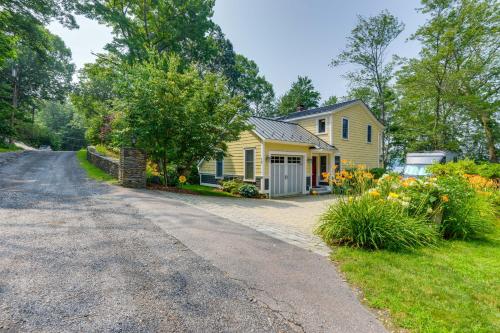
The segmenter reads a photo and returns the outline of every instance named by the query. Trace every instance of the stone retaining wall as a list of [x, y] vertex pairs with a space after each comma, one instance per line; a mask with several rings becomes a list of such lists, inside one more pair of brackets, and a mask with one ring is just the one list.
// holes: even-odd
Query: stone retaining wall
[[119, 160], [99, 154], [94, 147], [89, 146], [87, 149], [87, 160], [94, 165], [113, 177], [118, 178], [119, 176]]

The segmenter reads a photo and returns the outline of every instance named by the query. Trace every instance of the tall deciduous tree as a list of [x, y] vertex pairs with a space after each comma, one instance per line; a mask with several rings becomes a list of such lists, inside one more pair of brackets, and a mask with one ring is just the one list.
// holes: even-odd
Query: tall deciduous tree
[[297, 81], [293, 82], [290, 90], [282, 96], [280, 98], [278, 102], [277, 109], [277, 113], [280, 115], [286, 115], [291, 113], [297, 111], [297, 108], [309, 108], [318, 107], [319, 103], [321, 97], [319, 92], [315, 89], [312, 83], [311, 79], [306, 76], [298, 76]]
[[[496, 1], [448, 0], [425, 0], [421, 11], [430, 17], [426, 24], [420, 27], [412, 38], [421, 42], [422, 46], [419, 59], [410, 59], [398, 74], [398, 85], [403, 97], [401, 111], [408, 113], [412, 111], [426, 122], [419, 121], [422, 135], [408, 138], [417, 145], [425, 146], [431, 149], [444, 149], [461, 150], [466, 154], [476, 155], [477, 148], [472, 152], [465, 150], [474, 135], [463, 136], [464, 130], [463, 125], [467, 124], [468, 130], [482, 128], [484, 142], [487, 147], [489, 160], [497, 161], [497, 155], [499, 104], [499, 57], [500, 37], [499, 33], [500, 17], [499, 5]], [[401, 133], [403, 137], [410, 133]]]
[[243, 96], [245, 102], [248, 106], [251, 113], [257, 116], [270, 116], [274, 114], [274, 100], [275, 96], [273, 86], [266, 80], [264, 76], [259, 73], [259, 69], [257, 65], [254, 61], [248, 59], [242, 55], [236, 55], [236, 68], [237, 76], [235, 84], [235, 91]]
[[322, 103], [322, 106], [325, 106], [337, 104], [339, 101], [338, 97], [334, 95], [333, 95], [328, 98]]
[[145, 149], [155, 161], [159, 161], [166, 181], [168, 162], [176, 165], [180, 174], [188, 174], [194, 163], [204, 158], [215, 158], [216, 154], [226, 150], [226, 143], [237, 139], [241, 131], [247, 128], [244, 121], [245, 115], [239, 112], [243, 104], [239, 97], [232, 97], [226, 85], [226, 79], [219, 74], [207, 73], [201, 76], [198, 69], [192, 66], [182, 71], [179, 57], [175, 56], [154, 55], [145, 61], [131, 65], [124, 65], [116, 90], [120, 98], [114, 103], [117, 116], [114, 122], [116, 142], [130, 143], [131, 136], [137, 137], [137, 145]]
[[[337, 66], [345, 64], [350, 64], [355, 65], [357, 69], [348, 73], [346, 76], [350, 82], [351, 86], [356, 89], [363, 88], [373, 91], [375, 98], [374, 110], [383, 123], [387, 125], [389, 119], [388, 115], [387, 90], [393, 74], [393, 63], [387, 60], [387, 50], [390, 44], [397, 38], [404, 28], [404, 24], [386, 10], [375, 16], [367, 18], [358, 15], [358, 22], [347, 39], [347, 44], [345, 48], [336, 58], [332, 60], [332, 66]], [[387, 138], [385, 134], [382, 143], [382, 158], [385, 166], [388, 162], [388, 155]]]

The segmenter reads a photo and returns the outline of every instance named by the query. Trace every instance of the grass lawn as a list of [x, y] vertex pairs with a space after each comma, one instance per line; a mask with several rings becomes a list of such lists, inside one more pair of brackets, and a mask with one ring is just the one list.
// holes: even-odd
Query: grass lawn
[[224, 192], [216, 188], [208, 186], [198, 185], [194, 185], [186, 184], [182, 186], [182, 188], [190, 191], [195, 192], [201, 195], [214, 196], [235, 197], [237, 197], [227, 192]]
[[7, 152], [11, 152], [18, 151], [22, 150], [22, 149], [18, 147], [13, 144], [9, 144], [5, 145], [0, 145], [0, 153]]
[[87, 161], [86, 156], [86, 151], [87, 150], [83, 149], [76, 153], [78, 159], [81, 167], [86, 171], [88, 176], [93, 179], [100, 181], [104, 181], [108, 182], [113, 183], [117, 182], [117, 179], [116, 179], [111, 176]]
[[426, 248], [410, 253], [397, 253], [386, 251], [368, 251], [343, 247], [336, 248], [332, 256], [333, 260], [338, 263], [350, 283], [360, 288], [363, 292], [368, 305], [377, 309], [389, 309], [394, 325], [416, 332], [500, 332], [500, 226], [496, 225], [496, 233], [481, 241], [444, 241], [436, 248]]

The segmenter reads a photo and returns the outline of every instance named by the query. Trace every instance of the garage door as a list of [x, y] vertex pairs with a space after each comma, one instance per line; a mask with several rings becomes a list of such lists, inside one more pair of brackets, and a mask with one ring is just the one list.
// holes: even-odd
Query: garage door
[[303, 183], [304, 179], [303, 168], [303, 157], [298, 156], [271, 155], [271, 162], [270, 185], [270, 193], [271, 197], [280, 196], [300, 194], [303, 190]]

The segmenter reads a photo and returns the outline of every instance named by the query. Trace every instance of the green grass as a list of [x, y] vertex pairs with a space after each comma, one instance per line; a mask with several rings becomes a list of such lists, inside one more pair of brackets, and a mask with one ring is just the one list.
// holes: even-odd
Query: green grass
[[98, 181], [103, 181], [111, 183], [116, 183], [118, 180], [114, 178], [89, 162], [86, 158], [86, 151], [87, 150], [83, 149], [76, 153], [78, 159], [81, 167], [86, 171], [89, 177]]
[[401, 253], [386, 251], [369, 251], [344, 247], [336, 248], [331, 258], [339, 264], [348, 281], [362, 290], [369, 306], [378, 309], [388, 309], [394, 324], [413, 332], [500, 332], [500, 317], [499, 313], [500, 303], [500, 228], [497, 224], [495, 233], [480, 241], [444, 241], [434, 248], [424, 248], [413, 252]]
[[22, 149], [18, 147], [13, 144], [3, 144], [1, 145], [0, 146], [0, 153], [7, 152], [13, 152], [22, 150]]
[[184, 189], [195, 192], [201, 195], [214, 196], [233, 197], [237, 197], [227, 192], [224, 192], [216, 188], [207, 186], [199, 185], [194, 185], [186, 184], [181, 187]]

